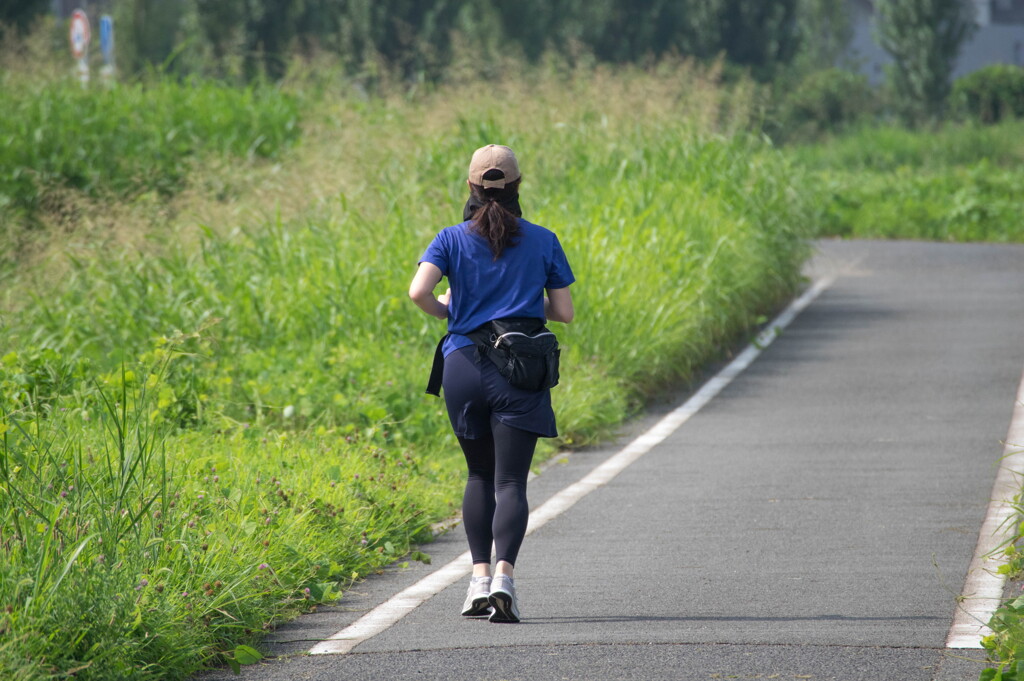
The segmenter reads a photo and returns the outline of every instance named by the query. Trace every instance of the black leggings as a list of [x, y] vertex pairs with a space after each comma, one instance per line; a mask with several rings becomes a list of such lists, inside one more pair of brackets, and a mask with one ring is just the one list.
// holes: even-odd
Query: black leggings
[[514, 565], [526, 531], [529, 514], [526, 492], [527, 479], [538, 435], [506, 425], [491, 417], [491, 434], [478, 439], [459, 438], [469, 470], [463, 501], [463, 520], [474, 564], [490, 563], [492, 540], [496, 546], [496, 561], [505, 561]]

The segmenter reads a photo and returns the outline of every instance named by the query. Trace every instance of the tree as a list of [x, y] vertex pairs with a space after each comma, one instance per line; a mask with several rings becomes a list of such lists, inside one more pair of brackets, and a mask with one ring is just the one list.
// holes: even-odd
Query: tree
[[686, 3], [663, 0], [614, 0], [606, 3], [597, 11], [591, 10], [588, 17], [593, 50], [599, 59], [614, 62], [636, 61], [652, 55], [659, 56], [670, 50], [678, 49], [687, 27], [685, 16]]
[[780, 67], [791, 62], [797, 51], [800, 38], [797, 26], [798, 0], [775, 0], [768, 2], [761, 0], [719, 0], [720, 43], [729, 61], [749, 68], [754, 77], [763, 81], [772, 80]]
[[4, 26], [12, 26], [20, 31], [24, 31], [30, 27], [33, 21], [48, 10], [50, 4], [49, 0], [0, 0], [0, 29]]
[[117, 68], [124, 73], [133, 74], [143, 72], [149, 67], [161, 68], [173, 53], [179, 38], [178, 29], [184, 3], [159, 0], [123, 0], [114, 4], [113, 11], [116, 34]]
[[284, 75], [289, 58], [295, 53], [336, 52], [348, 71], [370, 81], [378, 74], [396, 75], [407, 81], [442, 79], [456, 57], [470, 50], [478, 58], [472, 63], [485, 66], [503, 61], [492, 57], [522, 56], [534, 62], [551, 50], [570, 57], [617, 63], [640, 62], [673, 54], [712, 60], [722, 55], [763, 81], [773, 79], [795, 56], [802, 42], [801, 15], [805, 7], [819, 8], [815, 26], [831, 32], [838, 0], [559, 0], [521, 0], [499, 3], [476, 3], [466, 0], [114, 0], [119, 30], [119, 68], [130, 74], [155, 66], [177, 73], [246, 80], [263, 75], [276, 79]]
[[798, 26], [801, 43], [800, 61], [806, 70], [825, 69], [838, 65], [853, 36], [853, 26], [848, 3], [831, 0], [799, 0], [798, 17]]
[[967, 0], [879, 0], [876, 5], [877, 15], [876, 29], [879, 43], [895, 59], [890, 74], [892, 89], [900, 99], [900, 107], [905, 118], [912, 123], [941, 116], [951, 87], [950, 78], [962, 45], [974, 29], [973, 4]]

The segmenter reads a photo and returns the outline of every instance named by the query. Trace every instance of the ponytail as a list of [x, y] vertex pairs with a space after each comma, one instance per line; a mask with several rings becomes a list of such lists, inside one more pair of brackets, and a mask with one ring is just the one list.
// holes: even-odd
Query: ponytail
[[471, 184], [472, 197], [481, 203], [472, 216], [472, 230], [486, 240], [496, 260], [500, 257], [505, 248], [515, 245], [520, 233], [518, 216], [507, 208], [505, 204], [517, 205], [519, 181], [518, 179], [500, 189], [486, 188], [479, 185]]

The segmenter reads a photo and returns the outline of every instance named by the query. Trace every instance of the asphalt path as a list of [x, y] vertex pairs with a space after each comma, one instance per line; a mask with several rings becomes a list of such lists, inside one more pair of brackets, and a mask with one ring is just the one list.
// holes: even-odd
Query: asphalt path
[[[979, 536], [1024, 369], [1024, 246], [826, 241], [808, 269], [809, 277], [837, 278], [757, 360], [684, 425], [614, 478], [528, 537], [516, 568], [523, 623], [501, 626], [458, 616], [467, 581], [461, 579], [346, 655], [306, 655], [310, 648], [466, 550], [461, 527], [423, 548], [434, 557], [432, 566], [395, 567], [348, 590], [341, 603], [278, 628], [265, 646], [274, 659], [242, 669], [244, 681], [364, 679], [796, 679], [976, 681], [983, 651], [945, 650], [944, 644]], [[619, 442], [557, 458], [529, 487], [532, 508], [584, 476], [686, 398], [679, 393], [625, 428]], [[239, 679], [226, 670], [202, 675], [203, 681]]]

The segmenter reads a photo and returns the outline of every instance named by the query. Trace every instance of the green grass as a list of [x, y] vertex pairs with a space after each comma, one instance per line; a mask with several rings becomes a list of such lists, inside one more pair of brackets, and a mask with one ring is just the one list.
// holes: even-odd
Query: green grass
[[458, 507], [464, 465], [439, 400], [423, 394], [433, 347], [445, 326], [414, 309], [405, 292], [418, 258], [436, 231], [460, 220], [466, 159], [481, 144], [498, 140], [517, 149], [524, 172], [523, 203], [526, 216], [558, 232], [574, 269], [577, 322], [557, 329], [563, 346], [562, 384], [553, 393], [562, 436], [555, 446], [598, 440], [640, 407], [651, 391], [689, 378], [787, 300], [801, 283], [809, 210], [793, 182], [800, 174], [759, 136], [745, 132], [743, 92], [721, 90], [702, 74], [680, 66], [665, 73], [592, 71], [574, 77], [538, 73], [487, 85], [488, 98], [465, 98], [461, 88], [368, 101], [327, 96], [303, 114], [311, 132], [281, 159], [282, 186], [309, 193], [306, 206], [290, 215], [152, 231], [145, 250], [78, 247], [58, 281], [26, 269], [9, 278], [0, 319], [2, 435], [0, 454], [0, 600], [11, 607], [1, 618], [0, 675], [36, 680], [75, 672], [79, 679], [183, 678], [202, 666], [245, 658], [236, 645], [253, 644], [274, 619], [334, 599], [353, 580], [399, 558]]
[[895, 128], [867, 128], [823, 143], [787, 149], [794, 163], [810, 170], [809, 189], [815, 194], [816, 222], [820, 235], [865, 238], [916, 239], [943, 241], [1024, 242], [1024, 192], [1019, 191], [1024, 184], [1024, 121], [1010, 121], [996, 126], [950, 125], [936, 131], [911, 131]]
[[[392, 447], [378, 429], [364, 429], [344, 437], [241, 429], [229, 434], [179, 432], [170, 438], [150, 416], [156, 399], [148, 390], [156, 381], [123, 381], [120, 388], [96, 390], [102, 411], [85, 418], [80, 410], [60, 407], [45, 418], [24, 419], [10, 414], [4, 424], [2, 456], [5, 561], [0, 584], [4, 603], [12, 606], [1, 622], [8, 639], [18, 643], [0, 649], [0, 671], [41, 679], [79, 669], [78, 678], [181, 678], [212, 660], [226, 661], [239, 644], [254, 643], [274, 619], [335, 598], [341, 585], [407, 553], [411, 538], [423, 537], [431, 518], [451, 511], [440, 495], [446, 480], [437, 462], [414, 460], [404, 449]], [[409, 484], [438, 475], [437, 485]]]
[[12, 222], [30, 220], [56, 188], [70, 188], [95, 196], [123, 198], [145, 192], [170, 194], [180, 190], [195, 162], [208, 154], [248, 157], [270, 157], [278, 154], [298, 137], [299, 104], [296, 99], [271, 86], [260, 85], [242, 89], [205, 82], [183, 85], [167, 80], [121, 85], [109, 90], [87, 90], [64, 80], [29, 82], [13, 73], [0, 77], [4, 97], [0, 102], [0, 218]]

